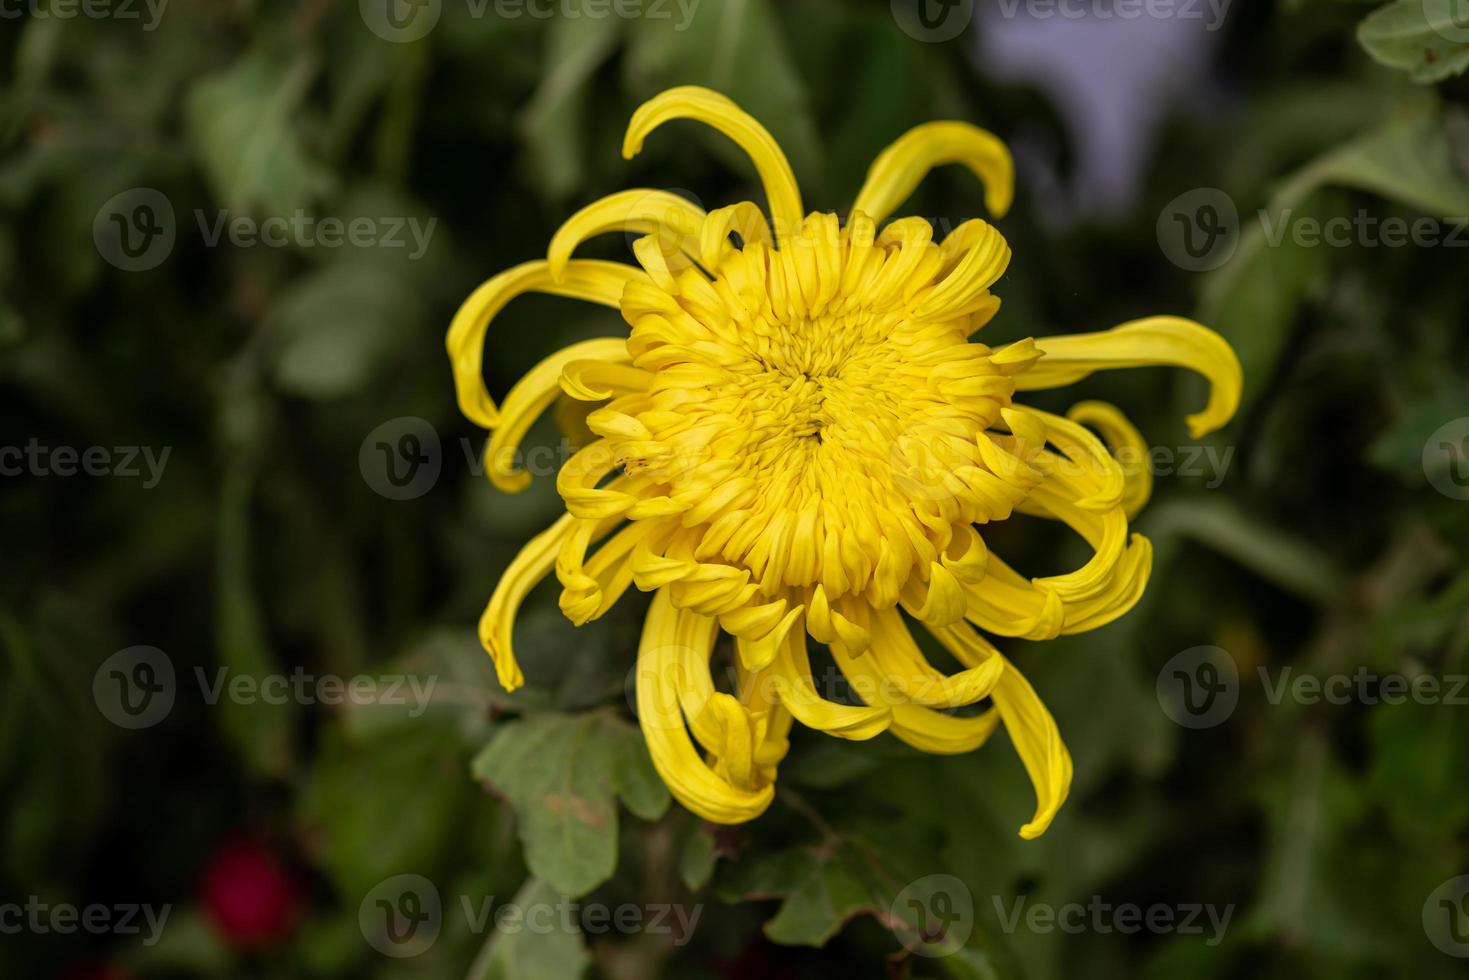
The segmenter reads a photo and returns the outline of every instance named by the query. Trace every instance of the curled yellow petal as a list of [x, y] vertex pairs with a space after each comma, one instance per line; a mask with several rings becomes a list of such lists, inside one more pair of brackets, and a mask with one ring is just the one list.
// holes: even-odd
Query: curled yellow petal
[[1073, 772], [1072, 761], [1053, 718], [1023, 675], [1008, 662], [992, 695], [997, 711], [1012, 740], [1036, 792], [1037, 808], [1031, 820], [1020, 828], [1020, 837], [1033, 840], [1045, 832], [1068, 795]]
[[561, 277], [575, 249], [583, 242], [598, 235], [615, 232], [649, 234], [665, 238], [691, 261], [698, 259], [699, 235], [706, 216], [704, 210], [697, 205], [673, 193], [652, 189], [633, 189], [612, 194], [584, 207], [565, 222], [553, 237], [548, 248], [547, 260], [553, 279]]
[[610, 362], [629, 361], [625, 340], [618, 338], [604, 338], [584, 341], [567, 347], [541, 361], [517, 382], [507, 395], [500, 411], [500, 417], [485, 452], [487, 476], [496, 487], [506, 492], [520, 492], [530, 481], [531, 475], [518, 466], [517, 456], [520, 443], [535, 421], [556, 399], [562, 390], [562, 373], [569, 365], [584, 360]]
[[792, 629], [787, 635], [770, 668], [780, 702], [805, 726], [845, 739], [862, 740], [871, 738], [885, 730], [891, 722], [891, 708], [885, 705], [861, 706], [844, 705], [823, 698], [815, 687], [805, 646], [806, 638], [804, 631]]
[[487, 429], [495, 429], [499, 423], [499, 411], [485, 389], [482, 378], [485, 340], [488, 328], [493, 319], [512, 299], [529, 292], [539, 292], [585, 300], [617, 309], [624, 289], [630, 281], [647, 280], [643, 272], [626, 264], [589, 260], [570, 261], [559, 278], [553, 277], [546, 261], [527, 262], [499, 274], [479, 286], [457, 311], [446, 337], [446, 348], [451, 361], [459, 408], [466, 417]]
[[700, 86], [683, 86], [667, 90], [640, 106], [633, 116], [624, 139], [622, 155], [629, 160], [640, 151], [647, 135], [666, 122], [677, 119], [690, 119], [705, 123], [733, 140], [752, 160], [765, 188], [778, 241], [799, 232], [804, 214], [798, 186], [788, 160], [776, 141], [764, 127], [724, 95]]
[[524, 679], [513, 652], [512, 635], [515, 617], [526, 595], [552, 569], [564, 539], [575, 529], [577, 518], [565, 515], [548, 529], [535, 537], [520, 551], [503, 574], [479, 622], [478, 632], [481, 643], [492, 659], [501, 685], [509, 692], [522, 685]]
[[1107, 331], [1036, 339], [1035, 344], [1045, 355], [1026, 371], [1014, 377], [1018, 390], [1044, 389], [1073, 383], [1099, 370], [1149, 366], [1181, 366], [1196, 371], [1210, 382], [1209, 400], [1204, 410], [1187, 417], [1191, 437], [1198, 438], [1225, 425], [1233, 416], [1240, 400], [1243, 378], [1239, 360], [1230, 345], [1215, 332], [1191, 320], [1168, 316], [1157, 316], [1132, 321]]
[[854, 211], [861, 210], [879, 224], [907, 199], [932, 169], [949, 164], [963, 164], [984, 183], [986, 206], [995, 217], [1002, 217], [1010, 206], [1013, 196], [1014, 170], [1012, 158], [1004, 143], [992, 134], [964, 122], [940, 121], [914, 127], [882, 151], [871, 164], [865, 182], [852, 206]]
[[1153, 482], [1148, 445], [1137, 428], [1116, 407], [1102, 401], [1085, 401], [1076, 404], [1067, 412], [1067, 417], [1074, 422], [1091, 427], [1100, 433], [1124, 475], [1124, 487], [1121, 503], [1128, 519], [1134, 518], [1150, 498]]
[[[702, 818], [720, 824], [737, 824], [756, 818], [767, 809], [774, 796], [773, 783], [754, 788], [742, 787], [716, 773], [700, 756], [688, 735], [679, 700], [679, 667], [686, 655], [708, 657], [710, 649], [685, 649], [679, 620], [690, 620], [698, 614], [675, 609], [664, 590], [655, 596], [645, 622], [636, 667], [636, 692], [639, 720], [655, 769], [680, 803]], [[708, 642], [712, 644], [713, 632], [708, 632]]]

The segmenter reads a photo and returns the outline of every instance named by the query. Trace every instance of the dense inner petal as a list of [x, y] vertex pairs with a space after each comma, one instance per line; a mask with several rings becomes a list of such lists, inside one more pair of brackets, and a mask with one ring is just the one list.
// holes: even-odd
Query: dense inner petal
[[870, 604], [891, 607], [914, 574], [925, 580], [962, 527], [1005, 516], [1027, 488], [994, 463], [998, 449], [988, 433], [1001, 419], [1027, 358], [1000, 358], [968, 337], [998, 304], [987, 288], [1002, 272], [1009, 253], [998, 233], [982, 222], [970, 222], [942, 246], [932, 243], [924, 223], [896, 222], [878, 239], [860, 214], [844, 229], [829, 215], [812, 215], [797, 238], [778, 251], [756, 242], [727, 254], [712, 279], [696, 268], [665, 274], [654, 251], [639, 249], [656, 287], [639, 284], [625, 291], [621, 308], [633, 327], [627, 347], [636, 367], [649, 373], [647, 389], [618, 397], [587, 419], [593, 431], [607, 438], [625, 475], [642, 482], [643, 495], [669, 501], [655, 516], [676, 525], [694, 563], [719, 563], [742, 571], [763, 600], [821, 586], [829, 602], [860, 595]]

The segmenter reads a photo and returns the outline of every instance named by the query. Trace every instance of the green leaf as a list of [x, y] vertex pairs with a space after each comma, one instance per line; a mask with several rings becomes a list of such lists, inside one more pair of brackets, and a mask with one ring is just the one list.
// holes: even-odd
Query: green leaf
[[554, 66], [543, 76], [519, 123], [529, 150], [528, 173], [550, 198], [564, 198], [576, 191], [583, 182], [586, 157], [587, 99], [591, 78], [617, 47], [621, 31], [621, 20], [615, 17], [558, 19], [550, 29], [547, 64]]
[[1469, 184], [1453, 165], [1444, 117], [1434, 108], [1412, 108], [1405, 110], [1371, 132], [1317, 159], [1297, 174], [1276, 199], [1282, 203], [1314, 187], [1333, 185], [1362, 189], [1443, 219], [1469, 215]]
[[299, 818], [305, 826], [305, 836], [321, 849], [317, 858], [333, 876], [348, 905], [354, 908], [375, 885], [395, 875], [412, 873], [434, 878], [441, 869], [445, 853], [464, 832], [463, 822], [473, 789], [463, 777], [465, 750], [453, 732], [434, 726], [420, 726], [368, 741], [352, 742], [332, 731], [299, 804]]
[[367, 385], [409, 335], [422, 313], [420, 300], [400, 278], [385, 274], [376, 263], [343, 261], [302, 277], [282, 293], [269, 315], [276, 343], [272, 365], [276, 382], [287, 393], [323, 400], [338, 398], [358, 391]]
[[688, 888], [697, 891], [706, 886], [712, 877], [718, 857], [715, 836], [702, 824], [695, 826], [685, 841], [680, 853], [679, 872], [680, 878]]
[[911, 943], [930, 925], [916, 917], [927, 914], [936, 885], [945, 892], [945, 915], [962, 924], [962, 932], [944, 937], [959, 946], [969, 939], [973, 923], [973, 898], [967, 887], [949, 875], [922, 875], [915, 872], [919, 859], [898, 850], [902, 842], [879, 838], [874, 833], [844, 833], [830, 835], [822, 844], [747, 856], [721, 874], [715, 890], [724, 902], [782, 899], [776, 914], [764, 924], [763, 931], [771, 941], [785, 945], [822, 946], [858, 915], [871, 915]]
[[199, 81], [188, 97], [186, 112], [188, 132], [218, 198], [226, 207], [282, 215], [308, 208], [334, 188], [335, 177], [309, 154], [297, 131], [298, 112], [317, 68], [309, 58], [293, 59], [284, 52], [264, 51], [247, 55], [229, 69]]
[[1372, 12], [1359, 24], [1357, 39], [1371, 56], [1383, 65], [1408, 72], [1413, 80], [1422, 83], [1436, 82], [1461, 73], [1469, 66], [1469, 23], [1461, 22], [1454, 12], [1463, 0], [1396, 0]]
[[[468, 980], [577, 980], [592, 963], [578, 929], [572, 922], [569, 929], [561, 928], [566, 924], [565, 917], [554, 916], [552, 928], [526, 928], [523, 924], [513, 930], [497, 931], [487, 943], [468, 972]], [[513, 900], [513, 904], [522, 909], [545, 905], [557, 905], [564, 899], [547, 883], [533, 877], [527, 880]]]
[[772, 941], [788, 945], [823, 946], [851, 919], [862, 914], [883, 915], [889, 906], [864, 869], [863, 862], [845, 843], [836, 843], [763, 855], [743, 861], [720, 883], [720, 894], [733, 902], [777, 898], [783, 900], [775, 916], [766, 922], [763, 931]]
[[518, 826], [530, 871], [568, 895], [582, 895], [611, 877], [617, 864], [618, 818], [615, 797], [620, 796], [634, 813], [648, 820], [659, 818], [670, 802], [667, 792], [654, 770], [639, 731], [604, 712], [574, 716], [543, 714], [506, 724], [473, 762], [474, 776], [489, 782], [509, 799], [519, 816]]
[[1245, 400], [1264, 390], [1291, 333], [1298, 311], [1311, 294], [1325, 283], [1334, 250], [1320, 245], [1308, 246], [1296, 241], [1288, 229], [1293, 222], [1313, 222], [1318, 226], [1345, 213], [1345, 204], [1319, 191], [1326, 186], [1349, 187], [1373, 193], [1443, 219], [1469, 214], [1469, 186], [1453, 167], [1444, 122], [1438, 113], [1417, 108], [1405, 111], [1378, 128], [1317, 158], [1282, 183], [1257, 221], [1245, 229], [1234, 257], [1205, 280], [1198, 318], [1221, 331], [1239, 353], [1246, 380]]

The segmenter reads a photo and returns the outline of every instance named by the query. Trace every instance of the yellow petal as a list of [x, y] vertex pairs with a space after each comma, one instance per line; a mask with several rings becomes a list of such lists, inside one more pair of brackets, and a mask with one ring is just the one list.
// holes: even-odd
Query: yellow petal
[[1019, 391], [1056, 387], [1078, 381], [1098, 370], [1161, 365], [1186, 367], [1203, 375], [1211, 384], [1206, 409], [1187, 418], [1192, 437], [1197, 438], [1228, 423], [1238, 407], [1243, 382], [1241, 365], [1231, 346], [1215, 332], [1195, 322], [1178, 317], [1160, 316], [1132, 321], [1107, 331], [1036, 339], [1035, 344], [1045, 355], [1026, 371], [1014, 377]]
[[1024, 676], [985, 639], [966, 626], [932, 630], [935, 637], [963, 664], [974, 666], [996, 657], [1004, 662], [1004, 670], [991, 696], [1033, 784], [1037, 795], [1037, 810], [1032, 820], [1021, 828], [1021, 837], [1031, 840], [1044, 832], [1068, 795], [1072, 773], [1072, 762], [1054, 720]]
[[667, 90], [642, 105], [634, 114], [624, 139], [623, 156], [629, 160], [640, 151], [647, 135], [666, 122], [677, 119], [692, 119], [709, 125], [734, 141], [752, 160], [765, 188], [778, 242], [799, 232], [804, 214], [798, 186], [788, 161], [778, 144], [765, 128], [724, 95], [699, 86], [683, 86]]
[[1023, 675], [1008, 662], [992, 697], [997, 710], [1027, 771], [1037, 796], [1037, 808], [1031, 820], [1020, 828], [1020, 837], [1034, 839], [1044, 833], [1068, 795], [1072, 776], [1072, 761], [1053, 718]]
[[880, 153], [870, 166], [866, 180], [851, 209], [863, 211], [879, 224], [909, 197], [926, 175], [935, 167], [956, 163], [964, 165], [984, 183], [987, 209], [996, 217], [1002, 217], [1009, 207], [1013, 196], [1014, 169], [1012, 158], [1002, 141], [987, 132], [964, 122], [940, 121], [914, 127]]
[[975, 664], [951, 676], [943, 674], [928, 663], [899, 612], [889, 608], [873, 615], [873, 642], [869, 655], [878, 672], [887, 684], [912, 703], [933, 708], [955, 708], [975, 703], [990, 695], [1003, 669], [1003, 661], [998, 655], [975, 659]]
[[459, 407], [466, 417], [487, 429], [495, 429], [499, 423], [499, 412], [485, 388], [482, 380], [485, 338], [492, 319], [513, 299], [528, 292], [539, 292], [580, 299], [614, 308], [618, 307], [624, 289], [629, 282], [648, 280], [642, 271], [626, 264], [589, 260], [569, 262], [560, 279], [552, 277], [548, 264], [543, 261], [527, 262], [503, 272], [479, 286], [457, 311], [446, 337], [446, 346], [451, 362]]
[[570, 364], [584, 360], [625, 363], [629, 360], [625, 340], [618, 338], [601, 338], [573, 344], [544, 359], [519, 380], [506, 396], [497, 425], [486, 449], [486, 474], [495, 486], [505, 492], [520, 492], [530, 481], [530, 474], [518, 468], [516, 458], [520, 443], [535, 421], [556, 399], [562, 390], [561, 380], [564, 369]]
[[[775, 790], [769, 782], [757, 789], [743, 788], [714, 772], [699, 755], [689, 736], [680, 707], [678, 685], [680, 676], [677, 666], [685, 655], [708, 657], [711, 648], [685, 650], [679, 621], [698, 616], [694, 613], [676, 610], [663, 590], [655, 596], [644, 625], [636, 672], [636, 691], [639, 719], [655, 769], [674, 795], [684, 806], [702, 818], [721, 824], [738, 824], [752, 819], [767, 810]], [[711, 645], [714, 634], [708, 634]]]
[[788, 634], [770, 668], [780, 702], [805, 726], [845, 739], [862, 740], [871, 738], [888, 728], [891, 720], [891, 709], [886, 705], [863, 706], [844, 705], [824, 699], [817, 691], [812, 680], [809, 658], [806, 652], [806, 636], [803, 630], [793, 629]]
[[493, 660], [499, 681], [507, 691], [512, 691], [523, 684], [523, 676], [513, 652], [512, 635], [515, 616], [526, 595], [551, 570], [563, 541], [575, 528], [578, 519], [566, 514], [548, 529], [535, 537], [517, 554], [501, 577], [480, 621], [478, 630], [480, 641]]
[[1141, 434], [1118, 408], [1102, 401], [1085, 401], [1076, 404], [1067, 413], [1068, 419], [1097, 430], [1105, 441], [1124, 475], [1124, 489], [1121, 501], [1126, 516], [1131, 519], [1139, 513], [1150, 497], [1153, 483], [1153, 476], [1148, 456], [1149, 448]]
[[698, 259], [699, 234], [706, 216], [703, 208], [679, 196], [666, 191], [650, 189], [633, 189], [612, 194], [584, 207], [565, 222], [552, 238], [548, 249], [547, 260], [553, 278], [560, 278], [577, 247], [589, 238], [613, 232], [648, 234], [666, 238], [690, 260]]

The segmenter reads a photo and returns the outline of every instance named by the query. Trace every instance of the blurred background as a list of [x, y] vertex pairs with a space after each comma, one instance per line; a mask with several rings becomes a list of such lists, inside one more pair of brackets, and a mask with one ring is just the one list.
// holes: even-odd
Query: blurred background
[[[0, 0], [0, 647], [0, 976], [31, 978], [709, 978], [1462, 977], [1469, 950], [1469, 341], [1469, 84], [1469, 14], [1457, 0], [1251, 2], [1220, 0], [301, 0]], [[621, 132], [637, 103], [685, 82], [724, 90], [780, 138], [812, 208], [845, 210], [875, 153], [914, 123], [966, 119], [1007, 139], [1017, 156], [1018, 204], [999, 224], [1015, 253], [986, 342], [1098, 329], [1155, 312], [1193, 316], [1224, 334], [1245, 363], [1244, 403], [1231, 427], [1197, 443], [1182, 424], [1204, 391], [1180, 371], [1120, 371], [1035, 400], [1049, 409], [1100, 396], [1125, 409], [1150, 441], [1157, 493], [1137, 525], [1158, 548], [1149, 594], [1109, 628], [1052, 642], [1005, 644], [1057, 717], [1077, 764], [1071, 799], [1043, 840], [1016, 837], [1033, 799], [1022, 765], [1004, 743], [955, 758], [923, 757], [885, 736], [861, 745], [798, 732], [776, 805], [754, 825], [715, 832], [670, 802], [650, 774], [625, 687], [646, 598], [632, 592], [605, 620], [573, 631], [548, 586], [533, 593], [516, 632], [528, 688], [503, 694], [472, 630], [502, 568], [561, 508], [549, 475], [513, 498], [491, 489], [476, 461], [484, 436], [457, 414], [442, 336], [457, 305], [484, 278], [543, 252], [555, 227], [579, 206], [622, 187], [670, 188], [713, 207], [759, 195], [751, 170], [726, 142], [691, 125], [659, 134], [635, 161], [620, 160]], [[621, 326], [615, 313], [549, 297], [515, 301], [492, 329], [485, 376], [496, 398], [545, 353]], [[1042, 522], [1017, 519], [993, 530], [996, 550], [1037, 576], [1075, 566], [1077, 545]], [[953, 224], [985, 213], [978, 183], [952, 167], [936, 173], [902, 211]], [[548, 421], [527, 441], [555, 459], [561, 439]], [[626, 242], [609, 235], [587, 254], [626, 258]], [[569, 820], [565, 793], [590, 809]]]

